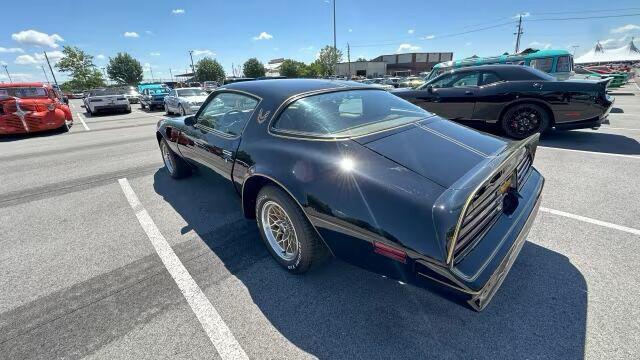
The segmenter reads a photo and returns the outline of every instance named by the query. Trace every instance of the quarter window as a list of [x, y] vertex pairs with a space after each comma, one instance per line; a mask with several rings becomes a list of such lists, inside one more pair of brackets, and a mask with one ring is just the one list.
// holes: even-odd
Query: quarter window
[[232, 136], [236, 136], [240, 135], [258, 103], [255, 98], [242, 94], [227, 92], [223, 92], [218, 95], [209, 102], [199, 115], [197, 119], [198, 124], [207, 128]]

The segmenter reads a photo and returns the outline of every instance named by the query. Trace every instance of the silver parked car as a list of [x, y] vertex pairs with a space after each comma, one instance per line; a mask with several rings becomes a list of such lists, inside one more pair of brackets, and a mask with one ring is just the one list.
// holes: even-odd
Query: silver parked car
[[208, 94], [207, 92], [200, 88], [180, 88], [171, 90], [164, 100], [164, 107], [167, 114], [172, 114], [176, 113], [182, 116], [195, 113], [207, 98]]

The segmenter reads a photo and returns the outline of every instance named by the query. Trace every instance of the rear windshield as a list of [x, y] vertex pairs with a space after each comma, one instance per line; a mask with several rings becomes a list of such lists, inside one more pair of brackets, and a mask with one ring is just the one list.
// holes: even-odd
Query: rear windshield
[[158, 88], [154, 89], [149, 89], [149, 94], [153, 95], [166, 94], [169, 92], [169, 89], [165, 88]]
[[358, 136], [417, 121], [432, 115], [428, 112], [384, 90], [347, 90], [308, 96], [295, 101], [288, 106], [281, 114], [273, 126], [274, 129], [298, 134], [329, 138], [340, 137]]
[[41, 87], [12, 87], [8, 88], [4, 88], [0, 89], [0, 96], [8, 96], [20, 98], [39, 98], [48, 97], [46, 89]]
[[125, 91], [121, 89], [102, 89], [98, 90], [93, 90], [90, 92], [90, 96], [97, 96], [116, 95], [121, 95], [125, 93]]

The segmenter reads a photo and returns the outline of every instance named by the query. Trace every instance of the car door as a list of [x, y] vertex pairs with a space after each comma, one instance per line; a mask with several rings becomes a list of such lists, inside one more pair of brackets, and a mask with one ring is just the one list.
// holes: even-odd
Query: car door
[[176, 90], [171, 90], [165, 97], [164, 101], [166, 106], [169, 111], [172, 111], [174, 107], [174, 99], [176, 95]]
[[251, 117], [255, 108], [259, 102], [258, 98], [247, 94], [230, 90], [225, 90], [219, 92], [205, 103], [195, 116], [195, 124], [183, 134], [188, 138], [180, 148], [184, 156], [209, 168], [225, 178], [231, 180], [234, 161], [244, 128]]
[[485, 122], [490, 122], [497, 121], [499, 115], [503, 109], [506, 102], [510, 101], [512, 94], [505, 92], [504, 87], [500, 85], [505, 82], [495, 71], [480, 71], [479, 84], [475, 97], [476, 101], [472, 118], [475, 120], [479, 120]]
[[468, 120], [472, 118], [475, 104], [475, 97], [477, 93], [479, 73], [476, 71], [469, 71], [465, 72], [460, 72], [452, 74], [446, 81], [432, 85], [432, 90], [431, 111], [443, 117], [454, 120]]

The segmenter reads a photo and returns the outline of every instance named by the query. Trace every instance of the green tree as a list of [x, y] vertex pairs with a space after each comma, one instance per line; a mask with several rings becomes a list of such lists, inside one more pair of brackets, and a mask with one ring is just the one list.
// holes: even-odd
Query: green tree
[[355, 61], [360, 62], [364, 62], [368, 61], [368, 60], [362, 57], [360, 57]]
[[243, 70], [244, 76], [254, 78], [265, 76], [266, 71], [264, 65], [259, 61], [255, 58], [249, 58], [243, 65]]
[[319, 64], [320, 75], [324, 76], [333, 75], [336, 64], [341, 61], [343, 56], [341, 51], [327, 45], [322, 49], [321, 49], [317, 60], [315, 61]]
[[143, 68], [140, 62], [127, 53], [119, 53], [113, 58], [109, 58], [109, 63], [107, 67], [107, 73], [110, 79], [114, 80], [120, 85], [135, 85], [143, 81]]
[[296, 78], [304, 76], [306, 66], [303, 62], [297, 61], [290, 59], [285, 59], [280, 66], [280, 75], [290, 78]]
[[196, 69], [195, 76], [198, 81], [215, 81], [221, 84], [224, 82], [225, 77], [225, 73], [223, 68], [220, 63], [216, 60], [209, 57], [204, 57], [196, 63], [195, 67]]
[[69, 73], [71, 78], [69, 81], [74, 88], [81, 90], [96, 87], [100, 87], [105, 85], [102, 73], [96, 69], [93, 63], [93, 57], [77, 47], [64, 46], [63, 51], [63, 57], [55, 66], [59, 71]]
[[307, 65], [304, 66], [302, 73], [302, 77], [309, 78], [315, 78], [322, 75], [323, 73], [323, 68], [321, 64], [317, 60]]

